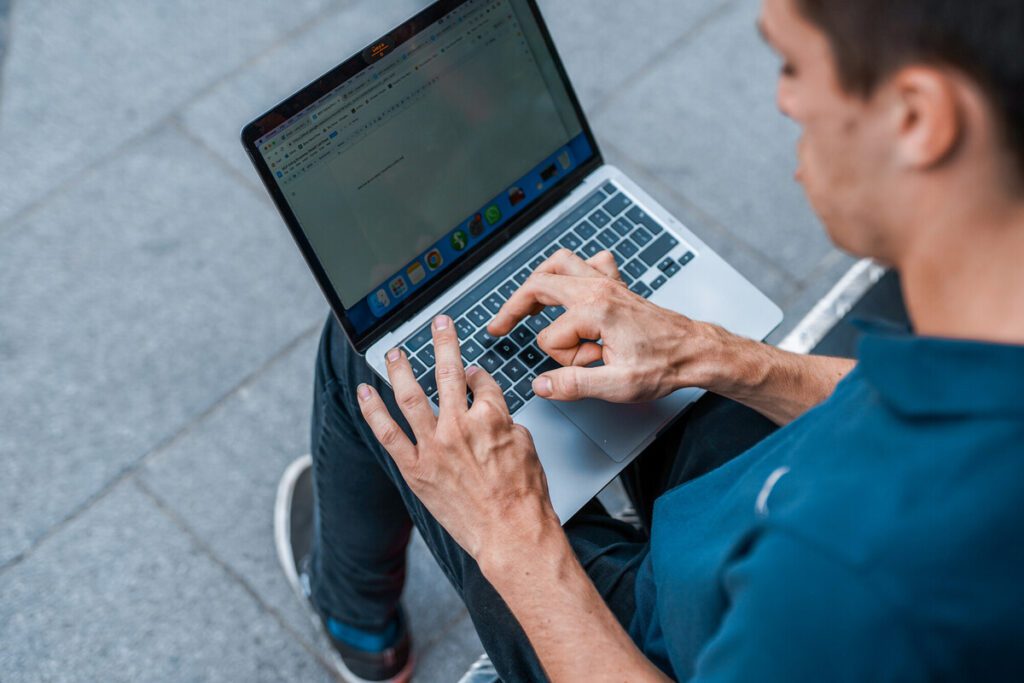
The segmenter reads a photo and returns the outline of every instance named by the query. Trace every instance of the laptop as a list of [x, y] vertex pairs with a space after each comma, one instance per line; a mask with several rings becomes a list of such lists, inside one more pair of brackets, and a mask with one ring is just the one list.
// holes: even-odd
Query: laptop
[[531, 379], [557, 364], [540, 350], [535, 336], [564, 311], [553, 306], [525, 320], [505, 338], [493, 339], [484, 329], [502, 304], [545, 258], [564, 246], [586, 259], [605, 249], [612, 250], [628, 288], [656, 304], [750, 338], [763, 339], [782, 321], [782, 311], [621, 171], [605, 163], [534, 0], [440, 0], [426, 8], [243, 128], [242, 142], [351, 344], [386, 381], [384, 354], [395, 346], [406, 350], [421, 386], [438, 409], [430, 321], [445, 312], [455, 321], [465, 362], [486, 368], [500, 384], [513, 419], [530, 430], [546, 473], [554, 508], [564, 522], [595, 495], [703, 393], [685, 388], [655, 402], [622, 406], [593, 399], [564, 404], [533, 396]]

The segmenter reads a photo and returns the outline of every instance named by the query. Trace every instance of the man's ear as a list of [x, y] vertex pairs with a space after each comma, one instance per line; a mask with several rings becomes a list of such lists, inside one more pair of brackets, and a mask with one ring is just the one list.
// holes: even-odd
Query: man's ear
[[961, 139], [964, 126], [963, 112], [958, 99], [956, 86], [949, 74], [938, 69], [918, 66], [905, 68], [896, 73], [890, 80], [888, 87], [893, 96], [894, 120], [896, 127], [896, 159], [905, 168], [926, 169], [936, 166], [953, 153]]

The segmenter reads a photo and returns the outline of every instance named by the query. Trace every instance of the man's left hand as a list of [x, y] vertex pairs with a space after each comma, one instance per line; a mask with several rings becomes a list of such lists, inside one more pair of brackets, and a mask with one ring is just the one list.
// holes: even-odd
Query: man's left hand
[[[560, 524], [550, 502], [546, 479], [528, 429], [513, 423], [499, 385], [481, 368], [463, 366], [457, 335], [450, 317], [438, 316], [433, 325], [437, 385], [439, 393], [439, 413], [436, 417], [428, 400], [414, 376], [406, 355], [394, 348], [386, 356], [388, 373], [397, 401], [416, 438], [414, 444], [393, 419], [379, 395], [369, 385], [360, 385], [357, 390], [361, 412], [378, 440], [394, 460], [411, 489], [446, 530], [478, 562], [495, 551], [516, 553]], [[473, 405], [467, 408], [467, 388], [473, 392]]]

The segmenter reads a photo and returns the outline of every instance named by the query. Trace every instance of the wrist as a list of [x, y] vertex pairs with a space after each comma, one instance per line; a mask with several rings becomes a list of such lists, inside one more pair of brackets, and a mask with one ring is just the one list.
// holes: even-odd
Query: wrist
[[736, 398], [755, 392], [766, 382], [771, 371], [772, 360], [769, 348], [760, 343], [731, 333], [716, 324], [695, 322], [696, 327], [691, 334], [697, 341], [690, 346], [689, 359], [682, 363], [681, 371], [683, 382], [678, 386], [698, 386], [719, 395]]
[[536, 581], [539, 575], [558, 569], [566, 555], [573, 556], [572, 549], [557, 517], [552, 513], [527, 524], [506, 525], [500, 534], [495, 535], [495, 540], [482, 549], [476, 559], [483, 575], [500, 593], [522, 581]]

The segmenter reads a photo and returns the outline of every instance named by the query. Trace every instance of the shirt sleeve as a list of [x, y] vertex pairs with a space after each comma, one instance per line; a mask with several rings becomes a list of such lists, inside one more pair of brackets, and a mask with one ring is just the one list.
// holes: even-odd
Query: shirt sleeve
[[928, 679], [923, 662], [913, 649], [906, 627], [899, 621], [891, 606], [873, 591], [866, 581], [852, 568], [784, 532], [768, 531], [725, 569], [724, 586], [729, 607], [716, 634], [699, 653], [693, 680], [708, 683], [740, 681], [912, 681]]

